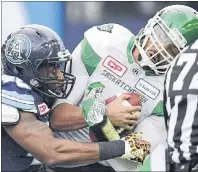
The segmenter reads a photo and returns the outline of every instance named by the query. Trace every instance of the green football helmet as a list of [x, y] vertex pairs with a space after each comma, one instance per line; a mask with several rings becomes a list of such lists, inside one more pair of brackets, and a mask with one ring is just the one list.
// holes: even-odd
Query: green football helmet
[[[135, 44], [139, 51], [140, 55], [139, 63], [143, 68], [147, 69], [148, 67], [154, 71], [157, 75], [164, 74], [169, 66], [170, 62], [176, 57], [180, 55], [185, 50], [187, 46], [194, 42], [198, 37], [198, 12], [191, 8], [187, 6], [181, 5], [173, 5], [164, 8], [158, 12], [154, 17], [149, 20], [145, 28], [141, 29], [136, 37]], [[154, 46], [155, 51], [150, 52]], [[155, 57], [158, 57], [158, 60], [156, 61]], [[149, 40], [150, 44], [147, 45]]]

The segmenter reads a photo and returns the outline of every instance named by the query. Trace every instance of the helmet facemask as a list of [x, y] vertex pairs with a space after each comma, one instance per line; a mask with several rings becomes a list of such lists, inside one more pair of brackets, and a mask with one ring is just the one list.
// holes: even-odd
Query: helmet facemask
[[36, 72], [34, 71], [36, 74], [36, 77], [30, 81], [31, 86], [42, 94], [48, 97], [59, 98], [65, 98], [69, 95], [73, 88], [75, 81], [75, 77], [71, 74], [72, 62], [71, 56], [67, 49], [63, 51], [60, 51], [57, 55], [57, 57], [54, 57], [46, 58], [41, 61], [37, 60], [36, 63], [39, 64], [36, 69]]
[[150, 19], [144, 29], [141, 30], [137, 36], [136, 43], [136, 45], [139, 51], [141, 58], [139, 62], [139, 64], [144, 68], [149, 68], [154, 71], [157, 75], [164, 74], [169, 66], [170, 62], [176, 57], [180, 55], [184, 50], [185, 46], [187, 43], [185, 39], [180, 33], [177, 29], [170, 29], [162, 19], [157, 14], [154, 18]]

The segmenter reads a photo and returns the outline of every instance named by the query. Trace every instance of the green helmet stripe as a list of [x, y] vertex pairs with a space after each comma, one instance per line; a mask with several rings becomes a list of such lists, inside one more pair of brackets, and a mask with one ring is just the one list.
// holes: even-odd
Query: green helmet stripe
[[197, 16], [191, 12], [188, 11], [188, 12], [184, 10], [184, 12], [179, 13], [177, 12], [165, 13], [161, 15], [160, 16], [163, 21], [167, 24], [170, 29], [177, 28], [178, 30], [183, 36], [186, 40], [188, 45], [194, 42], [198, 37], [198, 16]]
[[186, 40], [187, 40], [188, 44], [190, 44], [194, 42], [198, 37], [198, 36], [195, 35], [198, 35], [198, 19], [194, 19], [188, 22], [184, 25], [182, 27], [182, 31], [181, 31]]

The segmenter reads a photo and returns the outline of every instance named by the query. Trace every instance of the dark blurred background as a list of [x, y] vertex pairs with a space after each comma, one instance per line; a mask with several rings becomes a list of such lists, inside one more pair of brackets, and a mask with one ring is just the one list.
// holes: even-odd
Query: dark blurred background
[[197, 10], [198, 10], [198, 1], [136, 1], [126, 2], [122, 1], [94, 2], [73, 2], [68, 2], [2, 2], [2, 40], [4, 41], [7, 35], [15, 29], [25, 24], [35, 23], [38, 24], [42, 24], [52, 28], [62, 37], [67, 48], [72, 52], [77, 45], [83, 37], [83, 32], [94, 25], [97, 25], [105, 23], [117, 23], [122, 25], [126, 27], [130, 30], [135, 34], [143, 27], [144, 27], [150, 17], [151, 18], [158, 11], [166, 6], [176, 4], [180, 4], [187, 5]]

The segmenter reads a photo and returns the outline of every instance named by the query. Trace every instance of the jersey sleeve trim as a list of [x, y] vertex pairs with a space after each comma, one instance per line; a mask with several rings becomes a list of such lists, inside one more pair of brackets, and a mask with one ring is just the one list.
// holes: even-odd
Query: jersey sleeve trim
[[153, 111], [152, 114], [152, 115], [163, 116], [164, 116], [164, 112], [163, 101], [160, 101], [156, 106]]
[[88, 74], [89, 74], [90, 77], [100, 62], [101, 61], [101, 57], [94, 51], [89, 43], [85, 37], [81, 42], [82, 50], [82, 60], [84, 64]]
[[9, 105], [16, 108], [22, 109], [24, 111], [28, 111], [33, 113], [37, 113], [37, 110], [35, 105], [34, 102], [26, 101], [18, 99], [14, 97], [12, 97], [3, 93], [2, 94], [2, 103]]

